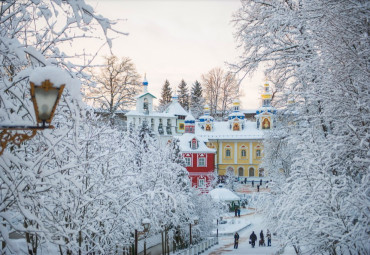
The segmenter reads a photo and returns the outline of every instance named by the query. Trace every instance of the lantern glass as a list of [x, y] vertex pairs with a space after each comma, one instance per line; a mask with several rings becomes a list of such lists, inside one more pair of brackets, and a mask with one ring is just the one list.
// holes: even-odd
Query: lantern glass
[[57, 105], [62, 93], [65, 86], [64, 84], [58, 87], [54, 87], [52, 83], [48, 80], [44, 80], [39, 87], [32, 82], [30, 82], [31, 88], [31, 95], [34, 106], [36, 118], [38, 123], [45, 123], [46, 122], [50, 124], [54, 114]]
[[36, 87], [35, 90], [35, 98], [37, 105], [38, 117], [41, 121], [45, 122], [51, 118], [52, 112], [57, 101], [58, 97], [58, 92], [60, 92], [56, 89], [50, 89], [47, 91], [44, 89], [40, 87]]
[[148, 232], [150, 227], [150, 223], [144, 223], [142, 224], [144, 228], [144, 232]]

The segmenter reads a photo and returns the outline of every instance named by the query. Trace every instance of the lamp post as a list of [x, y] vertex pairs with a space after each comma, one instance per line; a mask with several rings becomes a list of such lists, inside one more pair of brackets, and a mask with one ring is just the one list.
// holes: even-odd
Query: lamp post
[[[146, 233], [149, 231], [150, 227], [150, 220], [146, 218], [142, 220], [142, 225], [144, 229], [144, 231], [143, 231], [145, 236], [144, 245], [144, 255], [146, 255]], [[137, 255], [138, 253], [138, 237], [139, 235], [137, 230], [135, 228], [135, 233], [134, 237], [135, 237], [134, 251], [134, 255]]]
[[[8, 143], [12, 142], [14, 144], [19, 146], [23, 142], [30, 139], [36, 135], [37, 130], [49, 129], [50, 128], [55, 128], [50, 124], [54, 115], [55, 110], [57, 106], [65, 85], [56, 86], [47, 79], [43, 81], [39, 86], [30, 81], [30, 91], [32, 100], [34, 107], [37, 124], [36, 126], [8, 125], [1, 125], [0, 128], [2, 131], [0, 134], [0, 147], [1, 145], [0, 155], [2, 155]], [[15, 130], [20, 130], [24, 131], [31, 130], [33, 134], [29, 135], [24, 133], [19, 133], [11, 134]], [[41, 122], [42, 126], [38, 126]], [[45, 126], [47, 122], [49, 125]]]
[[144, 228], [144, 233], [145, 237], [144, 242], [144, 255], [146, 255], [146, 240], [147, 232], [149, 232], [150, 226], [150, 220], [148, 219], [143, 219], [142, 224]]
[[[189, 225], [190, 231], [190, 246], [192, 246], [192, 224], [190, 221]], [[198, 218], [194, 218], [193, 221], [193, 225], [197, 225], [198, 223]]]

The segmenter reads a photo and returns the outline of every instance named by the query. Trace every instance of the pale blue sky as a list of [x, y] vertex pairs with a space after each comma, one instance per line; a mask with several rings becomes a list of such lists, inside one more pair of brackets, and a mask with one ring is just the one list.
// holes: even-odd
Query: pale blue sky
[[[201, 75], [216, 67], [222, 67], [226, 70], [225, 62], [234, 62], [240, 54], [236, 49], [236, 45], [233, 35], [234, 30], [230, 22], [232, 15], [242, 4], [237, 0], [135, 0], [86, 0], [97, 12], [110, 19], [123, 19], [116, 28], [124, 32], [128, 32], [129, 36], [121, 36], [113, 41], [113, 53], [120, 57], [126, 56], [131, 58], [135, 64], [138, 71], [141, 75], [147, 74], [147, 78], [149, 82], [149, 90], [159, 98], [161, 87], [167, 78], [174, 90], [183, 78], [190, 88], [196, 79], [201, 82]], [[251, 79], [245, 79], [242, 83], [242, 88], [244, 95], [241, 99], [242, 108], [248, 109], [259, 107], [259, 97], [258, 88], [264, 83], [264, 77], [260, 72]], [[103, 54], [110, 54], [106, 50]]]

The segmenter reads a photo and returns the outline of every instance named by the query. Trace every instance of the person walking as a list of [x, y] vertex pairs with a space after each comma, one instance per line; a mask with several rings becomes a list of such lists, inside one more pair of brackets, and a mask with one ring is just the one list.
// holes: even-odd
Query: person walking
[[261, 185], [257, 185], [257, 192], [259, 192], [260, 186]]
[[267, 246], [271, 246], [271, 234], [268, 228], [267, 230], [266, 236], [267, 238], [267, 242], [268, 242]]
[[234, 236], [234, 249], [237, 249], [238, 247], [239, 234], [236, 232]]
[[238, 208], [238, 212], [237, 210], [238, 216], [239, 217], [240, 217], [240, 213], [241, 211], [239, 206]]
[[253, 249], [255, 247], [255, 243], [257, 239], [257, 237], [255, 233], [254, 232], [253, 230], [252, 233], [250, 236], [250, 242], [252, 246]]
[[236, 205], [235, 207], [235, 217], [237, 217], [238, 211], [238, 207]]
[[260, 179], [260, 186], [262, 186], [262, 179]]
[[254, 180], [252, 180], [252, 187], [254, 187]]
[[264, 237], [263, 230], [261, 230], [260, 235], [260, 247], [262, 245], [266, 245], [264, 244], [265, 242], [264, 241]]

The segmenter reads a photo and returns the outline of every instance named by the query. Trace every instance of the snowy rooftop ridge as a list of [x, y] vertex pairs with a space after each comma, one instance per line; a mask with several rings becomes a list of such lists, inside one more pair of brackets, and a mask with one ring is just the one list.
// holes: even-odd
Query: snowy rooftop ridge
[[195, 130], [195, 134], [202, 137], [206, 137], [210, 139], [263, 139], [264, 132], [261, 130], [257, 129], [256, 122], [252, 122], [246, 121], [244, 125], [245, 125], [243, 130], [238, 131], [234, 131], [230, 128], [230, 124], [227, 122], [213, 122], [214, 127], [212, 131], [206, 131], [197, 125], [196, 124]]

